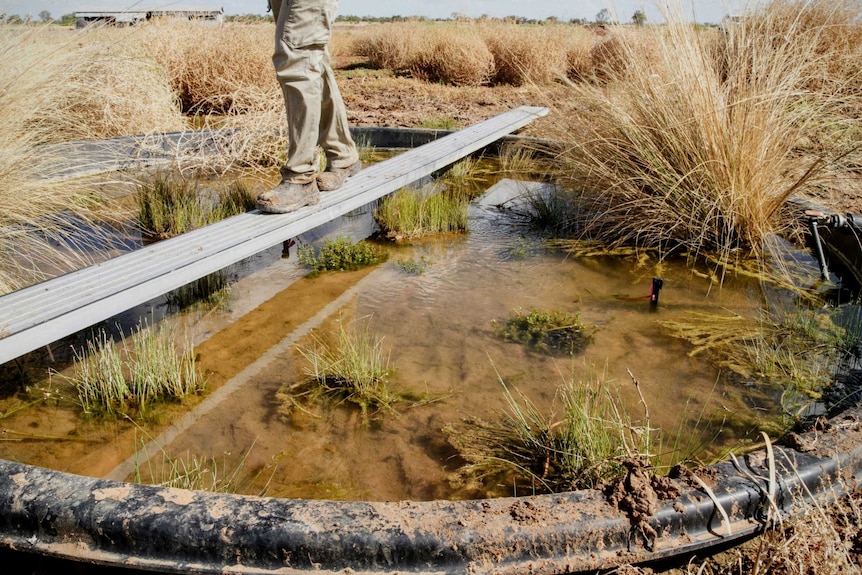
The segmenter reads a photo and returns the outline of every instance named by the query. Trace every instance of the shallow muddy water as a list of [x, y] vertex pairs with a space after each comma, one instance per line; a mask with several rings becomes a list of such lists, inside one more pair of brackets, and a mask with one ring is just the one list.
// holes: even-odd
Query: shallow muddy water
[[[681, 266], [663, 265], [626, 258], [576, 258], [553, 252], [496, 205], [530, 185], [510, 182], [496, 186], [471, 207], [470, 234], [392, 247], [389, 261], [370, 270], [306, 277], [292, 247], [290, 259], [280, 259], [280, 246], [253, 258], [234, 286], [230, 309], [187, 316], [212, 391], [202, 401], [167, 408], [154, 422], [134, 427], [122, 422], [107, 424], [77, 421], [75, 410], [60, 401], [50, 410], [5, 420], [3, 426], [19, 429], [20, 435], [62, 436], [76, 441], [53, 442], [46, 440], [0, 443], [0, 456], [97, 476], [127, 477], [136, 460], [144, 470], [161, 467], [161, 449], [177, 457], [192, 454], [231, 463], [246, 455], [244, 471], [252, 477], [245, 491], [280, 497], [374, 500], [447, 498], [486, 495], [453, 489], [448, 479], [460, 462], [441, 429], [470, 415], [495, 420], [507, 406], [501, 382], [527, 397], [548, 415], [561, 410], [556, 389], [566, 381], [599, 379], [621, 397], [632, 416], [638, 419], [644, 411], [629, 372], [638, 379], [654, 426], [660, 427], [671, 443], [679, 436], [694, 444], [709, 443], [711, 448], [745, 441], [756, 432], [752, 423], [776, 409], [766, 394], [726, 383], [717, 368], [701, 357], [688, 357], [688, 343], [670, 337], [658, 320], [681, 319], [690, 312], [733, 313], [762, 305], [756, 286], [727, 284], [720, 289]], [[390, 385], [394, 391], [435, 398], [430, 402], [398, 402], [398, 415], [384, 414], [365, 425], [358, 410], [348, 406], [321, 408], [314, 415], [281, 410], [276, 394], [283, 386], [302, 379], [304, 361], [294, 349], [314, 329], [329, 330], [360, 317], [382, 341], [396, 371]], [[541, 354], [498, 337], [492, 323], [509, 319], [512, 310], [533, 308], [579, 312], [583, 321], [596, 327], [594, 342], [575, 356]], [[335, 235], [366, 236], [374, 229], [369, 212], [354, 214], [297, 240], [299, 245]], [[651, 310], [645, 297], [656, 274], [665, 281], [657, 310]], [[408, 273], [399, 262], [427, 262], [422, 274]], [[125, 459], [147, 439], [154, 440], [133, 459]], [[487, 494], [506, 493], [504, 486]]]

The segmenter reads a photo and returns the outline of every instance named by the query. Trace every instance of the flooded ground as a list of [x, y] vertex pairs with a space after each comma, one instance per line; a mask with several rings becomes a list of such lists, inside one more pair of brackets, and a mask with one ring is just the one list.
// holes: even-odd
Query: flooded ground
[[[166, 407], [147, 422], [84, 422], [67, 389], [55, 378], [49, 400], [1, 420], [5, 441], [0, 441], [0, 457], [96, 476], [131, 477], [137, 464], [143, 475], [160, 473], [164, 455], [208, 457], [229, 466], [244, 458], [245, 492], [284, 497], [366, 500], [429, 499], [486, 495], [453, 489], [449, 476], [462, 462], [448, 443], [442, 428], [469, 415], [495, 420], [507, 406], [500, 381], [527, 397], [551, 417], [560, 410], [557, 388], [566, 381], [600, 380], [620, 396], [635, 419], [644, 412], [629, 372], [638, 379], [654, 426], [661, 427], [669, 444], [680, 438], [691, 445], [708, 444], [706, 454], [755, 436], [757, 420], [773, 413], [776, 407], [766, 393], [726, 383], [719, 370], [704, 358], [687, 356], [688, 344], [669, 336], [658, 320], [681, 319], [690, 312], [734, 313], [761, 306], [757, 286], [727, 284], [720, 289], [681, 266], [663, 265], [660, 271], [664, 284], [658, 308], [652, 311], [647, 300], [652, 279], [658, 272], [654, 262], [628, 258], [574, 258], [544, 249], [542, 242], [496, 206], [531, 184], [507, 183], [473, 203], [469, 234], [391, 248], [390, 261], [371, 269], [309, 277], [295, 259], [297, 246], [336, 235], [367, 236], [374, 227], [369, 212], [355, 214], [299, 238], [290, 258], [282, 260], [280, 245], [241, 264], [228, 310], [193, 313], [185, 318], [211, 389], [204, 398]], [[380, 337], [394, 367], [393, 390], [435, 400], [397, 403], [398, 415], [386, 414], [365, 425], [358, 410], [345, 406], [322, 407], [313, 414], [282, 411], [276, 395], [283, 386], [302, 379], [304, 363], [294, 347], [314, 329], [329, 330], [360, 317]], [[508, 319], [513, 310], [533, 308], [576, 312], [595, 329], [595, 341], [575, 356], [541, 354], [498, 337], [492, 323]], [[423, 273], [409, 273], [400, 262], [425, 262]]]

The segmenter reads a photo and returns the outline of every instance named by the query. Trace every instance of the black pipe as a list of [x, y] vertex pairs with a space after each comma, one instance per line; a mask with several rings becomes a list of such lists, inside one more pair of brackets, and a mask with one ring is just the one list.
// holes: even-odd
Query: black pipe
[[649, 302], [650, 300], [650, 310], [655, 311], [658, 305], [660, 292], [663, 287], [663, 278], [654, 277], [651, 284], [650, 295]]
[[[759, 532], [778, 519], [798, 514], [814, 497], [821, 505], [851, 490], [862, 469], [862, 432], [858, 426], [836, 426], [807, 440], [816, 450], [805, 452], [775, 446], [775, 485], [767, 485], [769, 458], [764, 449], [743, 457], [744, 472], [727, 462], [713, 466], [708, 473], [714, 497], [701, 489], [691, 475], [682, 474], [675, 482], [679, 495], [654, 503], [650, 517], [636, 522], [598, 490], [512, 498], [466, 501], [398, 502], [345, 502], [278, 499], [197, 492], [96, 479], [0, 460], [0, 548], [76, 561], [176, 573], [294, 573], [352, 571], [359, 573], [423, 573], [556, 574], [590, 571], [631, 563], [640, 564], [724, 545]], [[862, 410], [856, 408], [839, 421], [862, 419]], [[717, 504], [727, 513], [729, 525], [723, 523]], [[775, 492], [774, 507], [767, 501], [768, 492]]]
[[814, 216], [808, 216], [808, 229], [811, 230], [811, 238], [814, 243], [814, 251], [817, 258], [817, 262], [820, 266], [820, 277], [825, 280], [829, 280], [829, 269], [826, 265], [826, 256], [823, 252], [823, 245], [820, 241], [820, 233], [817, 229], [819, 218]]

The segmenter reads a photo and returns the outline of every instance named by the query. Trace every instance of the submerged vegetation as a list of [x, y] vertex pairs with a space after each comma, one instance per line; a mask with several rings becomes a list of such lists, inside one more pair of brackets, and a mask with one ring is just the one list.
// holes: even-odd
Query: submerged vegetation
[[74, 372], [70, 379], [72, 384], [76, 387], [79, 399], [85, 413], [97, 416], [114, 416], [135, 411], [144, 416], [153, 403], [168, 399], [176, 400], [203, 391], [206, 382], [198, 372], [193, 348], [189, 343], [179, 354], [176, 348], [177, 333], [174, 328], [163, 323], [156, 328], [139, 325], [134, 335], [129, 337], [122, 336], [118, 344], [102, 329], [95, 339], [88, 342], [87, 349], [75, 352]]
[[311, 346], [299, 347], [299, 352], [306, 361], [305, 374], [307, 378], [299, 383], [284, 386], [278, 395], [283, 405], [282, 412], [288, 416], [296, 408], [309, 412], [305, 406], [323, 399], [339, 403], [348, 402], [358, 406], [365, 421], [378, 412], [394, 413], [399, 396], [389, 389], [389, 381], [394, 371], [383, 348], [383, 340], [370, 331], [369, 320], [352, 321], [349, 326], [340, 325], [337, 335], [331, 340], [313, 333]]
[[784, 390], [784, 406], [789, 425], [795, 424], [801, 408], [811, 402], [819, 399], [841, 369], [857, 361], [862, 326], [857, 305], [848, 308], [818, 309], [798, 309], [787, 312], [763, 313], [760, 317], [748, 318], [738, 315], [716, 315], [692, 314], [689, 321], [661, 322], [676, 336], [687, 340], [693, 345], [689, 355], [705, 353], [711, 354], [719, 365], [728, 369], [746, 382], [756, 381]]
[[493, 322], [494, 329], [503, 339], [519, 342], [540, 351], [553, 351], [571, 354], [577, 353], [584, 349], [593, 339], [593, 329], [583, 323], [579, 313], [573, 313], [560, 310], [552, 310], [532, 309], [528, 312], [517, 310], [513, 311], [510, 318], [504, 323]]
[[386, 259], [387, 255], [381, 248], [365, 240], [355, 242], [347, 237], [339, 236], [333, 239], [326, 239], [323, 246], [316, 252], [314, 246], [309, 244], [301, 246], [298, 250], [298, 259], [301, 264], [309, 266], [315, 271], [343, 271], [354, 270], [378, 264]]
[[[266, 469], [261, 469], [252, 475], [247, 468], [247, 460], [254, 447], [253, 443], [248, 449], [241, 453], [239, 457], [231, 457], [228, 452], [219, 457], [214, 456], [206, 457], [190, 453], [177, 457], [173, 456], [163, 449], [160, 450], [161, 457], [150, 457], [146, 450], [139, 454], [146, 464], [135, 461], [134, 481], [163, 487], [204, 491], [216, 493], [247, 494], [255, 480]], [[265, 496], [268, 483], [253, 494], [259, 496]], [[279, 457], [274, 457], [270, 469], [274, 475]]]

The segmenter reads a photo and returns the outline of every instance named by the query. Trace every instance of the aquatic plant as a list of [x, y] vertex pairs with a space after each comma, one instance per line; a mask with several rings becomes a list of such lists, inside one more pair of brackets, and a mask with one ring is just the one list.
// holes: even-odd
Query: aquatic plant
[[303, 404], [325, 399], [339, 403], [350, 402], [360, 407], [364, 421], [379, 411], [395, 413], [394, 405], [400, 398], [388, 388], [388, 382], [394, 371], [383, 348], [383, 340], [371, 332], [368, 318], [351, 322], [349, 326], [340, 325], [339, 330], [333, 341], [316, 333], [312, 334], [312, 345], [298, 347], [299, 354], [306, 360], [305, 374], [307, 379], [299, 383], [287, 385], [278, 394], [286, 413]]
[[334, 239], [327, 238], [317, 254], [313, 245], [307, 244], [299, 247], [297, 252], [299, 262], [310, 267], [315, 271], [341, 271], [354, 270], [380, 263], [386, 259], [386, 253], [376, 245], [364, 240], [354, 242], [348, 237], [338, 236]]
[[509, 407], [499, 419], [491, 422], [475, 417], [465, 418], [461, 424], [448, 424], [444, 429], [450, 442], [466, 462], [451, 478], [456, 485], [475, 489], [481, 486], [513, 486], [517, 493], [555, 492], [595, 487], [603, 482], [625, 475], [624, 462], [638, 457], [651, 462], [657, 432], [650, 427], [648, 414], [640, 424], [635, 424], [601, 379], [597, 378], [587, 382], [567, 381], [558, 391], [563, 409], [562, 415], [544, 414], [525, 396], [515, 397], [504, 382], [499, 380]]
[[726, 368], [747, 382], [758, 382], [784, 390], [782, 402], [785, 409], [784, 429], [796, 423], [801, 406], [820, 399], [822, 394], [833, 382], [837, 366], [856, 361], [862, 323], [858, 315], [839, 308], [813, 309], [797, 308], [783, 312], [762, 310], [758, 316], [748, 317], [737, 314], [727, 315], [691, 313], [687, 319], [660, 322], [672, 335], [689, 341], [692, 345], [689, 355], [711, 354], [718, 365]]
[[559, 186], [550, 185], [528, 190], [520, 197], [522, 201], [514, 206], [513, 210], [527, 222], [529, 226], [545, 235], [559, 238], [569, 236], [572, 232], [572, 222], [575, 217], [576, 206], [572, 200], [572, 195]]
[[130, 391], [125, 372], [123, 360], [111, 337], [102, 329], [94, 340], [88, 340], [86, 352], [75, 351], [74, 376], [72, 380], [77, 390], [79, 400], [85, 412], [112, 415], [125, 408]]
[[430, 262], [426, 256], [423, 256], [418, 260], [399, 259], [397, 263], [402, 270], [411, 275], [421, 275], [426, 269]]
[[250, 210], [255, 207], [255, 200], [244, 183], [235, 182], [214, 192], [205, 192], [197, 182], [172, 173], [161, 172], [156, 174], [149, 180], [142, 181], [139, 185], [136, 197], [138, 205], [138, 224], [145, 235], [155, 239], [162, 239], [178, 235], [183, 233]]
[[494, 321], [492, 325], [499, 336], [507, 340], [519, 342], [541, 351], [555, 351], [573, 354], [583, 350], [593, 339], [593, 329], [581, 321], [580, 313], [573, 313], [560, 310], [552, 310], [532, 309], [528, 312], [519, 309], [512, 312], [510, 318], [504, 323]]
[[205, 388], [205, 382], [197, 370], [193, 346], [188, 343], [180, 354], [176, 351], [176, 329], [163, 323], [157, 328], [148, 328], [143, 324], [139, 325], [133, 338], [122, 337], [117, 344], [104, 330], [100, 330], [94, 339], [88, 341], [86, 350], [75, 350], [74, 355], [73, 375], [68, 378], [77, 390], [78, 398], [85, 413], [98, 416], [112, 416], [134, 410], [143, 415], [153, 402], [166, 399], [180, 399], [188, 395], [198, 393]]
[[[206, 457], [189, 452], [182, 456], [173, 456], [163, 448], [159, 448], [160, 456], [150, 456], [144, 443], [135, 456], [134, 482], [172, 488], [195, 490], [218, 493], [248, 494], [254, 483], [267, 468], [272, 473], [263, 486], [251, 494], [258, 496], [265, 496], [273, 474], [277, 471], [277, 466], [282, 454], [273, 457], [272, 463], [259, 469], [256, 473], [249, 473], [247, 467], [248, 459], [255, 445], [254, 441], [238, 458], [232, 458], [229, 453], [223, 453], [221, 457], [213, 456]], [[141, 465], [141, 460], [145, 461], [146, 465]]]
[[222, 270], [207, 275], [192, 282], [165, 294], [165, 301], [170, 309], [181, 310], [200, 304], [214, 308], [225, 307], [231, 298], [231, 286], [227, 276]]
[[415, 190], [402, 189], [386, 197], [375, 211], [374, 216], [378, 224], [388, 237], [398, 240], [413, 239], [434, 234], [466, 231], [468, 227], [468, 214], [469, 200], [465, 195], [425, 189]]

